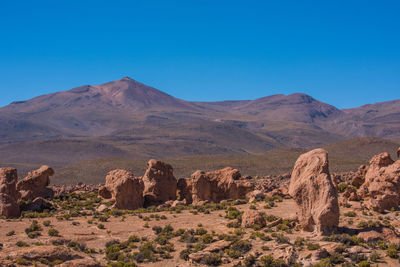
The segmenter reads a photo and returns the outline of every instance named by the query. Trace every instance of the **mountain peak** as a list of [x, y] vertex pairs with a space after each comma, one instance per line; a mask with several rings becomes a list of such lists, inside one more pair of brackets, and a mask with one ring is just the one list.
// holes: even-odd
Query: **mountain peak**
[[122, 78], [121, 77], [120, 81], [136, 81], [128, 76], [126, 76]]
[[308, 123], [312, 122], [318, 118], [326, 118], [333, 115], [335, 116], [341, 113], [341, 111], [330, 105], [319, 101], [304, 93], [295, 93], [287, 95], [278, 94], [260, 98], [246, 103], [236, 109], [241, 110], [245, 110], [250, 114], [261, 116], [270, 120], [291, 121], [305, 122]]
[[121, 79], [97, 85], [85, 85], [68, 90], [40, 96], [26, 101], [15, 102], [4, 108], [13, 110], [13, 112], [25, 112], [36, 113], [55, 109], [59, 110], [67, 108], [69, 112], [74, 109], [100, 110], [117, 109], [131, 110], [152, 109], [178, 109], [187, 107], [189, 103], [171, 96], [155, 88], [146, 85], [126, 76]]

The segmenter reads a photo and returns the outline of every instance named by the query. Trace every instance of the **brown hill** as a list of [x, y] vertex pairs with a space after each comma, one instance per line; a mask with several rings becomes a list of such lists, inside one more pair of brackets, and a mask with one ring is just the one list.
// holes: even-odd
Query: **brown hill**
[[176, 158], [194, 155], [226, 155], [237, 154], [243, 156], [263, 153], [273, 149], [321, 147], [350, 137], [365, 136], [400, 140], [400, 100], [374, 104], [352, 109], [340, 110], [304, 94], [280, 95], [269, 96], [254, 100], [211, 102], [192, 102], [181, 100], [126, 77], [119, 80], [99, 85], [87, 85], [68, 90], [13, 103], [0, 109], [0, 165], [14, 164], [20, 166], [42, 163], [46, 163], [59, 168], [83, 161], [106, 158], [147, 159], [151, 157], [160, 158]]

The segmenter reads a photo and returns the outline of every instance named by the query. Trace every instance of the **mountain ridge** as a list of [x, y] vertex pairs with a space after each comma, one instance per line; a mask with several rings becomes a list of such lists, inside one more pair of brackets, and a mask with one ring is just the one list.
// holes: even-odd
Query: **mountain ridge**
[[[251, 102], [256, 101], [267, 100], [278, 97], [285, 97], [300, 96], [304, 96], [316, 100], [311, 96], [304, 93], [298, 92], [290, 94], [277, 94], [265, 96], [250, 100], [249, 99], [239, 100], [231, 100], [209, 101], [190, 101], [173, 97], [173, 96], [153, 87], [146, 85], [138, 81], [127, 76], [126, 76], [118, 80], [112, 81], [97, 85], [89, 85], [89, 84], [76, 87], [68, 90], [64, 90], [56, 92], [40, 95], [27, 100], [22, 100], [14, 101], [7, 105], [0, 108], [0, 110], [9, 106], [23, 104], [32, 100], [43, 97], [50, 96], [61, 93], [68, 92], [80, 93], [85, 92], [91, 88], [99, 88], [99, 86], [104, 86], [118, 82], [129, 81], [147, 89], [155, 90], [159, 93], [163, 94], [172, 98], [189, 103], [210, 104], [221, 104], [225, 103], [232, 104], [238, 104]], [[367, 106], [376, 105], [393, 102], [400, 102], [400, 98], [399, 100], [394, 100], [363, 104], [365, 105], [349, 108], [345, 108], [341, 109], [334, 107], [338, 110], [344, 111], [367, 107]]]
[[[40, 96], [24, 101], [18, 101], [0, 109], [0, 150], [7, 152], [0, 155], [0, 162], [13, 162], [19, 157], [33, 163], [35, 158], [50, 159], [58, 156], [60, 165], [73, 162], [60, 154], [71, 155], [71, 159], [84, 160], [94, 158], [101, 147], [108, 148], [98, 153], [103, 157], [175, 157], [202, 154], [246, 154], [263, 153], [271, 149], [290, 148], [308, 148], [320, 147], [352, 137], [371, 137], [400, 140], [400, 100], [365, 105], [357, 108], [342, 110], [302, 93], [272, 95], [252, 100], [220, 101], [213, 102], [187, 101], [176, 98], [157, 89], [127, 77], [98, 85], [86, 85], [67, 90]], [[53, 148], [58, 152], [41, 158], [38, 142], [49, 151]], [[13, 149], [20, 154], [12, 153]]]

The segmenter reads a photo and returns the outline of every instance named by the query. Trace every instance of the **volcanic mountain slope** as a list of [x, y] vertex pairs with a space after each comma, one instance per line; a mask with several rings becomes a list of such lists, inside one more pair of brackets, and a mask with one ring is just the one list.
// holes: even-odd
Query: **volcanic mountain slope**
[[87, 85], [68, 90], [13, 103], [0, 109], [0, 160], [2, 164], [35, 163], [39, 161], [60, 167], [83, 160], [98, 158], [129, 158], [146, 159], [150, 157], [163, 158], [202, 154], [247, 154], [262, 153], [272, 149], [290, 147], [310, 148], [321, 146], [355, 136], [370, 136], [400, 140], [400, 100], [363, 106], [355, 109], [340, 110], [330, 105], [319, 101], [305, 94], [275, 95], [254, 100], [210, 102], [192, 102], [181, 100], [125, 76], [119, 80], [95, 86]]
[[[61, 137], [92, 136], [101, 136], [111, 134], [117, 130], [122, 130], [132, 123], [142, 120], [153, 111], [171, 111], [175, 112], [191, 110], [193, 106], [189, 103], [175, 98], [151, 87], [145, 85], [126, 77], [120, 80], [96, 86], [86, 85], [66, 91], [40, 96], [30, 100], [15, 102], [5, 107], [0, 110], [1, 120], [1, 130], [3, 141], [14, 141], [18, 138], [26, 140]], [[17, 137], [6, 131], [11, 128], [20, 131]]]
[[353, 137], [356, 136], [368, 136], [399, 140], [400, 136], [400, 100], [394, 100], [396, 101], [391, 101], [365, 105], [358, 108], [348, 109], [343, 110], [342, 115], [329, 121], [325, 120], [322, 127], [327, 130], [345, 136]]

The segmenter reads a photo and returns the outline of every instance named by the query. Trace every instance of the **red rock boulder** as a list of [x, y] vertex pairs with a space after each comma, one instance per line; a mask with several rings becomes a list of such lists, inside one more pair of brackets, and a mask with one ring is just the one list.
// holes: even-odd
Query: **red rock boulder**
[[365, 165], [361, 165], [358, 169], [354, 176], [353, 175], [351, 182], [349, 183], [357, 188], [359, 188], [365, 181], [365, 176], [367, 172], [368, 168], [369, 167]]
[[378, 212], [382, 212], [386, 210], [390, 210], [392, 208], [398, 208], [400, 204], [400, 161], [399, 159], [395, 163], [387, 152], [374, 156], [371, 160], [367, 171], [365, 175], [365, 181], [357, 191], [357, 195], [364, 200], [365, 207], [372, 209]]
[[143, 183], [141, 179], [135, 177], [133, 173], [128, 171], [122, 170], [114, 170], [110, 171], [106, 177], [106, 181], [105, 186], [99, 189], [99, 195], [104, 198], [108, 199], [110, 198], [115, 201], [113, 208], [120, 209], [127, 209], [132, 210], [137, 209], [143, 207], [144, 202], [143, 193], [144, 187]]
[[0, 216], [4, 216], [8, 218], [13, 217], [18, 217], [20, 214], [20, 210], [17, 202], [19, 197], [19, 193], [16, 189], [16, 183], [18, 179], [17, 170], [13, 168], [0, 168]]
[[254, 186], [249, 181], [245, 180], [238, 180], [241, 176], [240, 172], [236, 169], [230, 167], [226, 167], [226, 168], [218, 170], [205, 173], [204, 171], [197, 171], [192, 174], [192, 195], [193, 203], [202, 202], [200, 201], [220, 202], [221, 200], [232, 199], [245, 199], [248, 193], [254, 190]]
[[51, 167], [44, 165], [38, 169], [30, 172], [28, 174], [25, 178], [17, 183], [17, 189], [21, 194], [21, 200], [33, 200], [38, 197], [49, 198], [53, 197], [54, 193], [52, 189], [48, 187], [50, 183], [50, 176], [54, 175], [54, 171]]
[[266, 221], [264, 217], [258, 211], [252, 210], [248, 210], [244, 212], [242, 216], [242, 227], [251, 227], [256, 226], [263, 227], [266, 225]]
[[330, 175], [328, 159], [328, 153], [322, 149], [315, 149], [300, 156], [296, 162], [291, 177], [289, 188], [289, 193], [295, 201], [297, 205], [297, 211], [299, 222], [304, 231], [315, 231], [319, 234], [328, 234], [335, 230], [339, 222], [339, 211], [338, 196]]
[[148, 162], [146, 171], [142, 179], [144, 183], [144, 188], [145, 206], [158, 205], [163, 203], [169, 200], [175, 200], [177, 192], [177, 181], [173, 174], [173, 170], [172, 166], [166, 163], [152, 159]]

